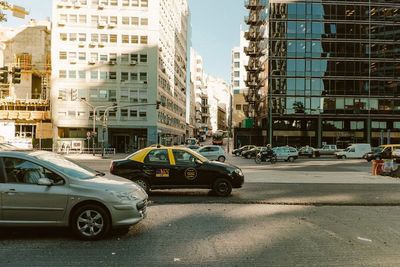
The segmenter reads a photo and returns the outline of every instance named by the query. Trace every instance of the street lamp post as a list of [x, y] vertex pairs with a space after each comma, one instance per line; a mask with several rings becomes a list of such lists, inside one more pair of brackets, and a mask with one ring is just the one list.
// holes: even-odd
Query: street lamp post
[[87, 101], [86, 99], [82, 98], [81, 97], [81, 101], [90, 107], [93, 111], [93, 118], [92, 135], [92, 144], [93, 156], [95, 156], [95, 147], [94, 136], [96, 132], [96, 118], [98, 109], [104, 108], [108, 108], [116, 105], [114, 104], [110, 105], [98, 106], [94, 106]]

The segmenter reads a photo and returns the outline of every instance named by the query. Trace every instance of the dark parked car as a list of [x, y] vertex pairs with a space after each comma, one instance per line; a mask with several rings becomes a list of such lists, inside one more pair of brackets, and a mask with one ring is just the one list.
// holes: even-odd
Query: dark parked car
[[233, 154], [237, 156], [240, 156], [244, 150], [245, 151], [249, 150], [256, 147], [254, 146], [256, 145], [247, 145], [243, 146], [239, 148], [233, 150], [232, 153]]
[[251, 158], [255, 158], [257, 154], [266, 149], [266, 147], [257, 147], [253, 148], [249, 150], [243, 151], [241, 155], [246, 158], [251, 159]]
[[231, 194], [232, 188], [241, 188], [244, 182], [244, 177], [241, 169], [232, 165], [209, 160], [196, 152], [186, 148], [178, 147], [161, 147], [157, 148], [145, 148], [121, 160], [116, 160], [112, 161], [110, 171], [113, 174], [127, 178], [137, 183], [147, 192], [153, 189], [192, 188], [198, 188], [211, 189], [214, 194], [218, 196], [227, 196]]
[[376, 160], [384, 158], [382, 154], [383, 150], [383, 147], [372, 147], [371, 149], [372, 151], [367, 153], [363, 155], [363, 159], [367, 160], [369, 163], [372, 160]]

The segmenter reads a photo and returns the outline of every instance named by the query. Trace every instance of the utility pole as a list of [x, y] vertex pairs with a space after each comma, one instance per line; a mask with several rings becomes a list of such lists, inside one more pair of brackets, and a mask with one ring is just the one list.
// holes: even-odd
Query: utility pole
[[0, 1], [0, 22], [7, 21], [7, 17], [6, 16], [2, 11], [4, 10], [8, 10], [12, 11], [12, 15], [15, 17], [21, 18], [24, 19], [26, 15], [29, 15], [29, 12], [23, 7], [11, 4], [6, 1]]

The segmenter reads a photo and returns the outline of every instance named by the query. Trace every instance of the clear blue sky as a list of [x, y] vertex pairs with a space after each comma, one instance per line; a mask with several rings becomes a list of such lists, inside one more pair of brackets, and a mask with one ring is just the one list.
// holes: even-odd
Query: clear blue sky
[[[243, 24], [243, 19], [246, 14], [244, 6], [244, 0], [188, 0], [192, 16], [192, 45], [199, 53], [203, 58], [206, 73], [225, 79], [229, 84], [230, 78], [231, 49], [235, 46], [239, 46], [239, 38], [240, 24]], [[9, 3], [19, 5], [24, 7], [30, 11], [30, 15], [24, 20], [12, 17], [9, 11], [5, 13], [8, 15], [8, 22], [2, 24], [5, 26], [15, 26], [25, 24], [32, 18], [39, 20], [51, 17], [51, 0], [9, 0]]]

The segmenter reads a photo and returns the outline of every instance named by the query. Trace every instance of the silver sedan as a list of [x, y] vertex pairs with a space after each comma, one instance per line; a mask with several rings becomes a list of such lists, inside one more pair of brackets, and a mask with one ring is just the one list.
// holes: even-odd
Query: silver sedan
[[102, 238], [114, 227], [128, 227], [139, 222], [146, 216], [147, 194], [136, 184], [126, 179], [92, 170], [54, 153], [40, 151], [28, 153], [5, 151], [0, 153], [0, 226], [69, 226], [78, 237], [87, 240], [93, 240]]

